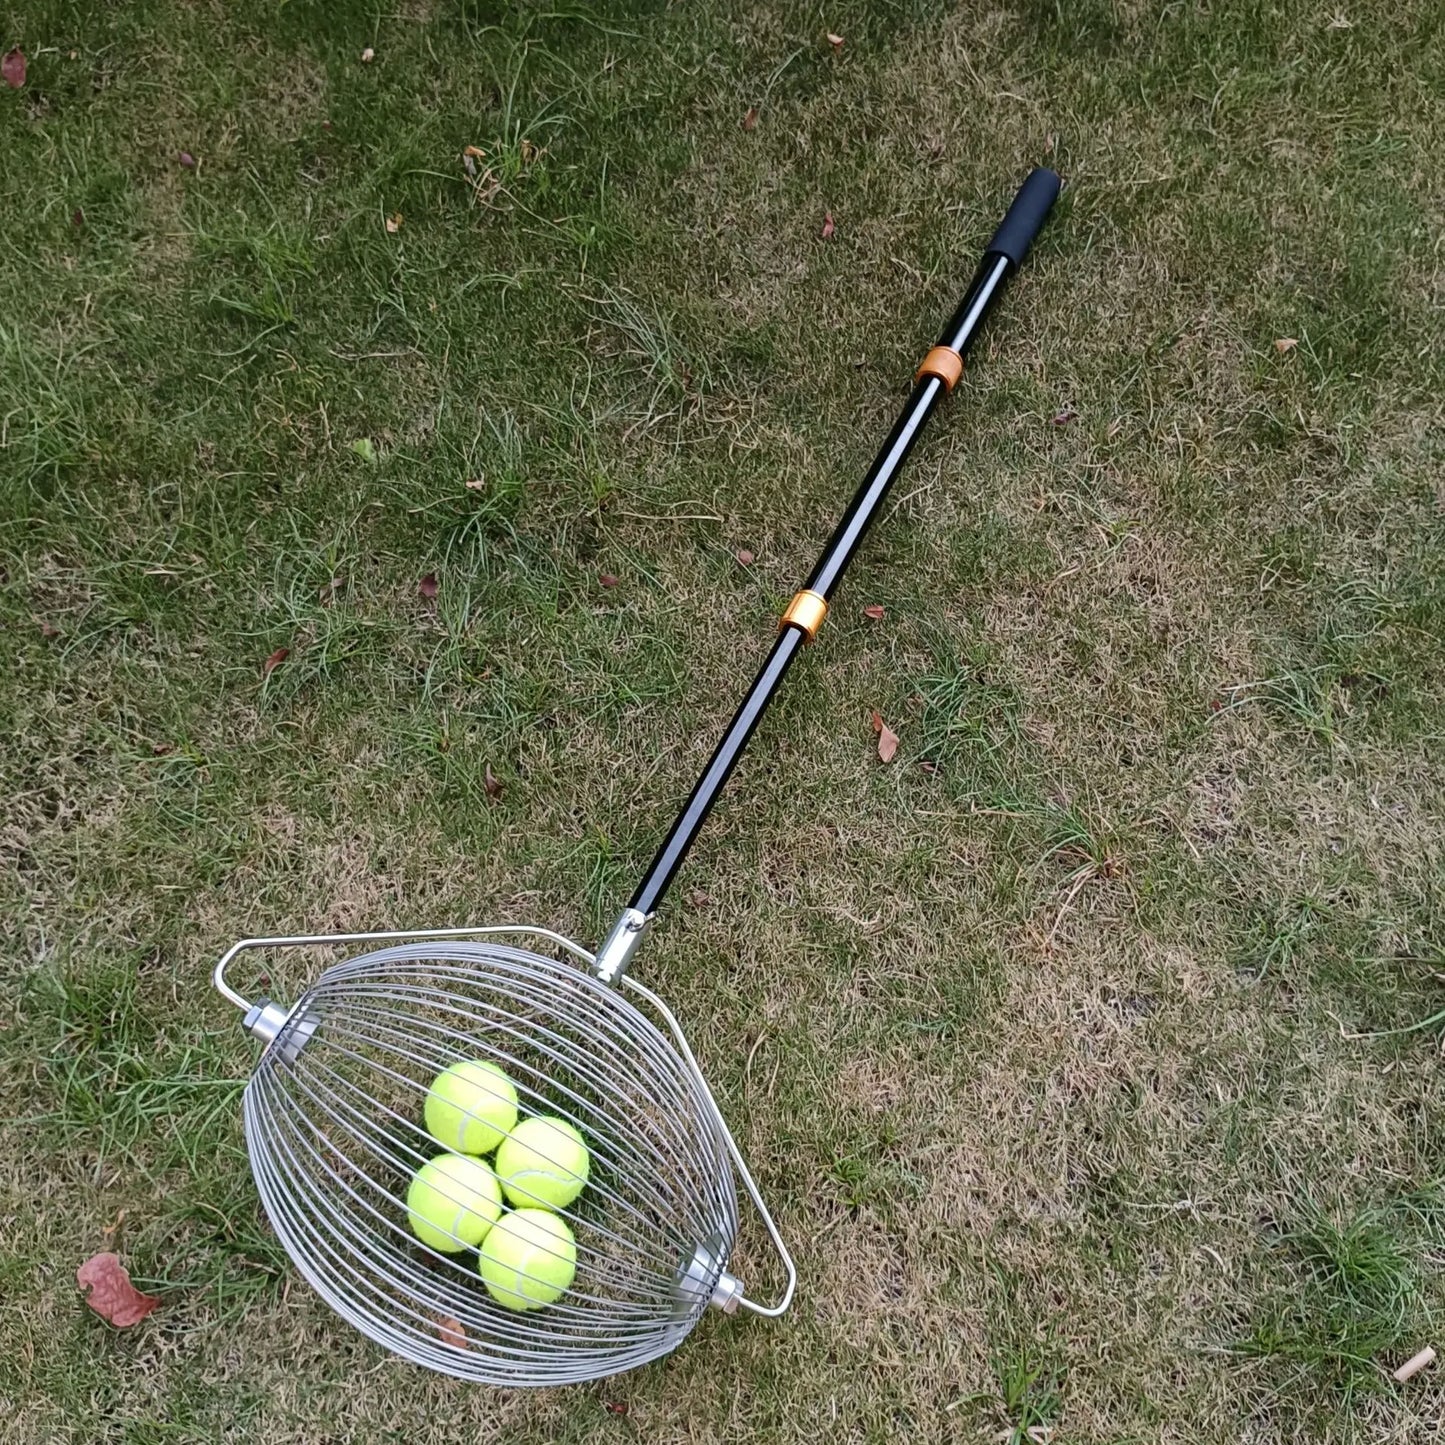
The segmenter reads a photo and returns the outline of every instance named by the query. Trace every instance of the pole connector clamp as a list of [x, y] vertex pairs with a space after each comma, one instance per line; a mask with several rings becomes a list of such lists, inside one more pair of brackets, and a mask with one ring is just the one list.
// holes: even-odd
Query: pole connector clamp
[[962, 358], [958, 352], [948, 346], [935, 346], [926, 354], [915, 375], [915, 382], [922, 380], [926, 375], [943, 381], [946, 392], [951, 393], [963, 374], [964, 366]]
[[821, 594], [807, 589], [797, 591], [780, 618], [779, 631], [790, 625], [796, 627], [804, 633], [808, 642], [813, 641], [828, 612], [828, 602]]

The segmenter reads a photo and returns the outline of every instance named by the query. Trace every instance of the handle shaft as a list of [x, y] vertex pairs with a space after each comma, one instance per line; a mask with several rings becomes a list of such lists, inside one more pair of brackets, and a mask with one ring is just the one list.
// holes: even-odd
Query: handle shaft
[[829, 600], [930, 416], [960, 376], [964, 357], [1013, 270], [1020, 264], [1057, 194], [1059, 182], [1052, 172], [1035, 170], [1022, 186], [977, 269], [962, 302], [918, 372], [910, 398], [786, 616], [777, 639], [628, 906], [597, 954], [597, 974], [609, 982], [621, 975], [651, 918], [795, 656], [816, 632]]

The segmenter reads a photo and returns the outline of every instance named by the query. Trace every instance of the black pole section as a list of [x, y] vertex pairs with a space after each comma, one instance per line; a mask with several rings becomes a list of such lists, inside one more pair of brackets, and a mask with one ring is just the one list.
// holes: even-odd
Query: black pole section
[[[1057, 196], [1060, 183], [1056, 174], [1039, 168], [1028, 177], [991, 242], [956, 313], [921, 368], [909, 401], [845, 512], [799, 597], [811, 593], [826, 603], [856, 551], [931, 413], [958, 378], [962, 361], [1008, 277], [1022, 261]], [[785, 617], [779, 636], [654, 860], [629, 902], [629, 911], [646, 916], [654, 912], [797, 653], [815, 632], [821, 613], [812, 622]]]

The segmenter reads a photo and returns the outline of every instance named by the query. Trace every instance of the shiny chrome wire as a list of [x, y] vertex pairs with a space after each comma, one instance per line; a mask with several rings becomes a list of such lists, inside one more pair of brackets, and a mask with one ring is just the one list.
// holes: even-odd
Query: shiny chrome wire
[[[564, 962], [489, 938], [429, 940], [385, 948], [333, 965], [297, 1003], [246, 1087], [242, 1114], [256, 1182], [269, 1222], [304, 1276], [335, 1310], [374, 1341], [416, 1363], [468, 1380], [498, 1385], [553, 1385], [599, 1378], [644, 1363], [675, 1348], [704, 1310], [737, 1235], [738, 1210], [727, 1134], [693, 1061], [630, 998]], [[437, 1072], [464, 1058], [494, 1059], [516, 1083], [523, 1111], [567, 1118], [587, 1139], [592, 1165], [588, 1186], [564, 1214], [577, 1240], [576, 1275], [571, 1288], [551, 1307], [515, 1314], [494, 1302], [479, 1279], [475, 1250], [447, 1254], [425, 1247], [408, 1228], [404, 1198], [413, 1171], [444, 1150], [422, 1126], [422, 1102]], [[716, 1261], [711, 1279], [681, 1290], [679, 1281], [701, 1247]]]

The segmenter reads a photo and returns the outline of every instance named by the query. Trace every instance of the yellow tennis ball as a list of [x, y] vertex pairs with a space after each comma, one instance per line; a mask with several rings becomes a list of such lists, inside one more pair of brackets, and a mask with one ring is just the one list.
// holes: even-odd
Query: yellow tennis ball
[[516, 1089], [504, 1071], [492, 1062], [467, 1061], [455, 1063], [438, 1075], [425, 1098], [424, 1115], [427, 1130], [440, 1143], [463, 1154], [479, 1155], [491, 1152], [515, 1125], [519, 1114]]
[[501, 1144], [496, 1154], [495, 1169], [508, 1200], [515, 1206], [560, 1210], [573, 1202], [581, 1192], [589, 1176], [590, 1156], [581, 1135], [571, 1124], [554, 1117], [532, 1117], [519, 1124]]
[[435, 1250], [454, 1253], [479, 1245], [503, 1212], [501, 1189], [493, 1171], [478, 1159], [456, 1154], [443, 1154], [428, 1162], [415, 1174], [407, 1192], [408, 1223], [420, 1241]]
[[479, 1272], [490, 1294], [501, 1306], [514, 1311], [532, 1310], [555, 1302], [573, 1283], [576, 1266], [576, 1244], [568, 1224], [556, 1215], [540, 1209], [522, 1208], [505, 1215], [489, 1232], [479, 1252]]

